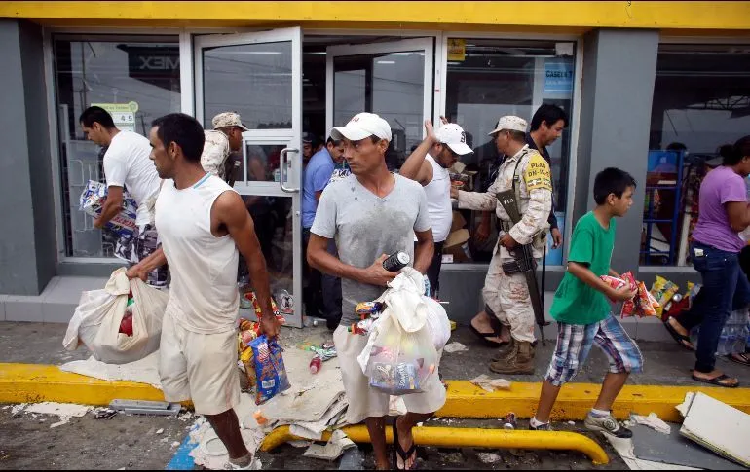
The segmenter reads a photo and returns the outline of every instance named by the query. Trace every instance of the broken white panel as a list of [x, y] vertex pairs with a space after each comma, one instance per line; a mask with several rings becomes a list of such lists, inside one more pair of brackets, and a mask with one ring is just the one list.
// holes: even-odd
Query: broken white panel
[[750, 468], [750, 424], [750, 416], [732, 407], [701, 392], [697, 392], [692, 397], [692, 402], [686, 395], [687, 412], [680, 433], [690, 439], [720, 455], [728, 458], [746, 467]]
[[618, 438], [609, 434], [604, 434], [605, 438], [609, 441], [626, 464], [630, 470], [703, 470], [699, 469], [675, 464], [671, 464], [640, 459], [634, 455], [634, 447], [632, 439], [628, 439]]
[[119, 365], [106, 363], [96, 360], [92, 355], [89, 359], [69, 362], [60, 366], [60, 371], [81, 375], [106, 381], [131, 381], [149, 384], [156, 388], [161, 390], [161, 380], [158, 371], [159, 350], [135, 362]]
[[355, 443], [348, 438], [342, 430], [337, 430], [332, 433], [330, 440], [323, 446], [315, 444], [311, 445], [304, 454], [306, 456], [332, 461], [336, 459], [347, 449], [356, 447]]
[[71, 404], [47, 402], [28, 405], [24, 411], [27, 414], [34, 414], [53, 415], [58, 417], [59, 421], [51, 425], [50, 428], [54, 428], [67, 423], [73, 418], [81, 418], [94, 408], [90, 406]]

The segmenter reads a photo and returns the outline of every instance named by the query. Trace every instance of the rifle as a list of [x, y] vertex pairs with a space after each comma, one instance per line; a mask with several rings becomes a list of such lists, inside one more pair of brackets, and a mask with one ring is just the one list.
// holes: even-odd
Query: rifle
[[[527, 283], [531, 301], [537, 323], [540, 328], [543, 346], [545, 344], [544, 327], [550, 324], [545, 319], [543, 305], [536, 276], [537, 263], [533, 254], [533, 244], [529, 243], [508, 251], [515, 261], [502, 264], [503, 270], [506, 274], [516, 273], [520, 272], [524, 273]], [[516, 224], [521, 220], [521, 216], [518, 210], [515, 193], [512, 189], [497, 194], [497, 199], [505, 210], [512, 224]]]

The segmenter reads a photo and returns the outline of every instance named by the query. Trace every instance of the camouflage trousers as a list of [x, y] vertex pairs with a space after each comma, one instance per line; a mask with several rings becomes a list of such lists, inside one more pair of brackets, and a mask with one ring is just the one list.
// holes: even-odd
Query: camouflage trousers
[[[158, 241], [158, 233], [152, 225], [148, 224], [137, 228], [137, 232], [132, 236], [120, 238], [117, 242], [115, 249], [115, 255], [119, 258], [129, 263], [129, 266], [135, 265], [156, 251], [160, 245]], [[167, 287], [169, 284], [169, 274], [168, 267], [165, 265], [149, 273], [147, 277], [146, 283], [154, 287], [159, 288]]]
[[482, 292], [485, 309], [490, 316], [496, 316], [502, 324], [509, 327], [512, 338], [519, 342], [535, 343], [535, 317], [525, 276], [523, 273], [506, 274], [502, 268], [502, 264], [512, 259], [503, 258], [497, 248], [491, 261]]

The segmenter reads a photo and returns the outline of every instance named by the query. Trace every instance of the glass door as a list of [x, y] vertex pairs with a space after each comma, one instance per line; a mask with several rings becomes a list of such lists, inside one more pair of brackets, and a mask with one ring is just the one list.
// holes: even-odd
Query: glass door
[[[196, 118], [207, 128], [211, 128], [211, 120], [217, 114], [228, 111], [239, 112], [248, 131], [244, 132], [244, 145], [236, 160], [234, 188], [241, 194], [252, 217], [268, 267], [272, 294], [287, 320], [288, 325], [302, 327], [302, 240], [300, 214], [301, 162], [302, 33], [299, 26], [254, 33], [198, 36], [195, 41]], [[241, 317], [254, 318], [253, 310], [241, 308]]]
[[343, 126], [356, 114], [364, 111], [378, 114], [390, 123], [393, 133], [393, 139], [387, 158], [390, 167], [399, 167], [409, 155], [412, 146], [421, 142], [424, 135], [424, 120], [431, 119], [433, 75], [433, 38], [420, 38], [398, 41], [354, 46], [348, 45], [328, 47], [326, 51], [326, 71], [327, 97], [326, 123], [329, 130], [334, 126]]

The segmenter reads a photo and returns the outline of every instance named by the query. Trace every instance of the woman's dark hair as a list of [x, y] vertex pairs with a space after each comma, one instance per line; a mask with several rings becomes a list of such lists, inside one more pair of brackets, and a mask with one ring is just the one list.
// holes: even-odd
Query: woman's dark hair
[[116, 127], [111, 116], [107, 111], [100, 107], [96, 106], [93, 106], [86, 109], [80, 116], [79, 121], [84, 126], [88, 128], [92, 128], [94, 123], [98, 123], [103, 127], [108, 129]]
[[598, 173], [595, 178], [593, 193], [594, 199], [598, 205], [603, 205], [610, 194], [614, 194], [616, 197], [621, 198], [626, 189], [630, 187], [636, 188], [637, 184], [634, 178], [627, 172], [615, 167], [609, 167]]
[[533, 116], [530, 126], [530, 131], [535, 131], [541, 126], [542, 122], [546, 123], [547, 127], [550, 127], [562, 119], [565, 128], [568, 126], [568, 116], [562, 108], [553, 104], [542, 104]]
[[170, 142], [175, 142], [181, 149], [186, 161], [195, 163], [200, 162], [205, 143], [205, 133], [204, 129], [196, 119], [188, 115], [180, 113], [173, 113], [164, 116], [153, 121], [152, 127], [158, 128], [157, 135], [167, 148]]
[[723, 164], [730, 166], [741, 162], [744, 157], [750, 157], [750, 134], [737, 140], [731, 147], [729, 145], [725, 145], [720, 148], [720, 154], [723, 158]]

